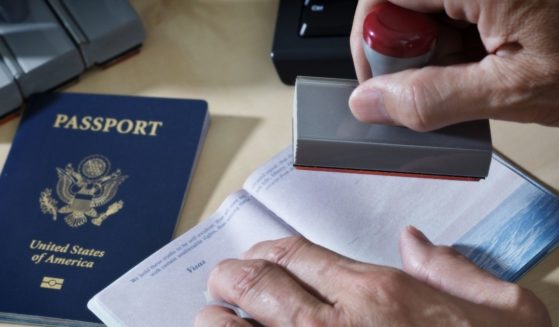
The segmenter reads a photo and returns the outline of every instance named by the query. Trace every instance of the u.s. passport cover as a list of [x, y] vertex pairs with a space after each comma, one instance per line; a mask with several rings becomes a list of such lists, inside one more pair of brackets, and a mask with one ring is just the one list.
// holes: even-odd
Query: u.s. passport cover
[[206, 101], [99, 95], [54, 93], [32, 99], [23, 115], [0, 179], [0, 319], [10, 321], [61, 325], [73, 325], [69, 320], [100, 323], [86, 308], [87, 300], [118, 277], [171, 239], [208, 121]]

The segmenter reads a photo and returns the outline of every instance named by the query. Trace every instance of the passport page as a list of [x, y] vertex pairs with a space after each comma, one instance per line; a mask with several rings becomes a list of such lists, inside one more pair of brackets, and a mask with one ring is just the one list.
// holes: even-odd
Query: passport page
[[180, 236], [132, 269], [97, 295], [88, 303], [88, 307], [105, 323], [109, 326], [188, 326], [193, 324], [196, 315], [207, 303], [205, 295], [207, 279], [212, 268], [219, 262], [228, 258], [237, 258], [254, 244], [263, 241], [295, 235], [297, 234], [245, 191], [239, 191], [229, 196], [215, 213], [198, 225]]
[[320, 172], [294, 169], [292, 165], [292, 152], [287, 150], [282, 152], [247, 179], [244, 188], [289, 225], [309, 240], [356, 260], [399, 268], [401, 264], [398, 245], [400, 232], [406, 225], [412, 225], [420, 229], [436, 244], [452, 245], [483, 268], [504, 279], [515, 280], [529, 267], [555, 245], [559, 238], [559, 199], [523, 175], [498, 156], [494, 154], [488, 178], [477, 182], [346, 173]]

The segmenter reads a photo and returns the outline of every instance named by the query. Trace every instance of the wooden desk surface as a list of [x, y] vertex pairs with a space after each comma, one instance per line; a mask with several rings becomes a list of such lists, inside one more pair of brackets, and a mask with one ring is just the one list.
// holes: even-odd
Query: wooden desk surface
[[[209, 104], [212, 122], [181, 218], [176, 234], [182, 233], [213, 212], [229, 193], [239, 189], [247, 176], [270, 157], [291, 143], [291, 117], [293, 88], [282, 84], [276, 74], [270, 56], [278, 0], [214, 0], [185, 1], [181, 0], [132, 0], [131, 2], [140, 14], [147, 30], [147, 39], [140, 54], [105, 70], [94, 70], [86, 73], [80, 81], [66, 90], [72, 92], [78, 92], [206, 99]], [[548, 128], [540, 126], [501, 122], [491, 122], [495, 147], [555, 190], [559, 190], [559, 128]], [[548, 306], [555, 326], [559, 326], [559, 251], [555, 251], [541, 262], [521, 280], [520, 284], [533, 290]], [[0, 169], [4, 162], [18, 123], [17, 119], [0, 127]]]

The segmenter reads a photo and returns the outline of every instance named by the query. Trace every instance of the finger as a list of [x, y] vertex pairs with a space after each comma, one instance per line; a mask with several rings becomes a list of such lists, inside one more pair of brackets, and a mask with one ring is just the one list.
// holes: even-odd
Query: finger
[[[496, 53], [503, 47], [507, 47], [507, 42], [515, 43], [519, 36], [515, 31], [520, 29], [514, 29], [518, 21], [523, 21], [529, 19], [524, 16], [527, 12], [519, 8], [518, 3], [511, 1], [494, 1], [472, 0], [467, 1], [459, 0], [390, 0], [390, 2], [402, 7], [421, 12], [430, 13], [443, 11], [451, 18], [455, 20], [476, 24], [481, 35], [486, 50], [490, 53]], [[534, 39], [530, 34], [529, 38]]]
[[354, 116], [361, 121], [369, 123], [382, 123], [402, 125], [418, 131], [427, 131], [464, 121], [488, 118], [500, 118], [500, 112], [513, 112], [509, 109], [516, 105], [513, 101], [524, 99], [511, 97], [510, 90], [518, 90], [522, 80], [522, 74], [520, 70], [511, 74], [505, 73], [513, 64], [495, 56], [487, 56], [482, 62], [441, 67], [430, 66], [420, 69], [412, 69], [392, 74], [379, 76], [363, 83], [350, 95], [349, 104]]
[[373, 6], [384, 1], [380, 0], [365, 1], [361, 0], [357, 5], [353, 21], [350, 37], [350, 46], [357, 77], [359, 82], [363, 82], [371, 77], [371, 70], [363, 50], [363, 24], [367, 15], [371, 10]]
[[404, 271], [416, 278], [438, 289], [471, 302], [502, 308], [510, 307], [510, 303], [518, 298], [519, 289], [516, 285], [502, 281], [482, 270], [452, 248], [443, 246], [435, 246], [418, 230], [409, 226], [402, 231], [400, 242], [400, 250]]
[[228, 309], [222, 307], [216, 306], [208, 306], [199, 312], [196, 317], [194, 322], [195, 327], [218, 327], [220, 326], [251, 327], [251, 324], [236, 315], [235, 313]]
[[[344, 296], [346, 290], [351, 287], [352, 279], [351, 270], [359, 270], [363, 265], [310, 242], [302, 237], [289, 237], [277, 240], [261, 242], [255, 245], [244, 254], [242, 258], [251, 259], [262, 259], [276, 264], [284, 268], [295, 276], [308, 289], [322, 299], [324, 299], [330, 303], [340, 302], [340, 296]], [[374, 269], [376, 266], [369, 265], [367, 269]]]
[[[445, 10], [449, 16], [454, 19], [474, 23], [478, 23], [480, 7], [478, 1], [464, 1], [424, 0], [391, 0], [390, 2], [402, 7], [413, 10], [428, 13], [436, 12]], [[363, 50], [363, 24], [367, 15], [377, 3], [386, 2], [383, 0], [373, 0], [365, 1], [361, 0], [357, 5], [350, 36], [350, 43], [352, 56], [358, 80], [361, 83], [372, 77], [370, 68]], [[449, 41], [455, 43], [456, 38]]]
[[481, 5], [479, 0], [471, 0], [467, 1], [459, 0], [389, 0], [394, 4], [409, 9], [421, 12], [428, 13], [438, 12], [443, 10], [452, 18], [458, 20], [466, 21], [470, 23], [478, 23], [480, 8]]
[[306, 290], [281, 267], [265, 260], [226, 260], [221, 263], [211, 272], [208, 283], [209, 290], [213, 297], [222, 299], [229, 303], [239, 306], [256, 320], [265, 325], [278, 326], [287, 326], [302, 325], [312, 317], [315, 321], [326, 316], [332, 309], [330, 305], [320, 301]]

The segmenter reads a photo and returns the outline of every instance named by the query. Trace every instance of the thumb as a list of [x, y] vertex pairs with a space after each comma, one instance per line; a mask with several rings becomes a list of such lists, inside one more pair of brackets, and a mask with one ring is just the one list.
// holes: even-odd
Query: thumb
[[430, 66], [419, 69], [411, 69], [396, 73], [378, 76], [368, 80], [355, 89], [349, 100], [349, 105], [355, 117], [364, 122], [403, 125], [418, 131], [428, 131], [459, 122], [487, 118], [491, 117], [492, 110], [495, 106], [504, 105], [507, 84], [499, 76], [503, 69], [500, 65], [499, 59], [494, 56], [488, 56], [482, 62], [441, 67]]
[[500, 280], [476, 266], [465, 257], [450, 247], [433, 245], [423, 233], [413, 227], [409, 226], [403, 230], [400, 239], [400, 250], [404, 271], [413, 277], [439, 290], [474, 303], [490, 305], [494, 307], [505, 308], [510, 306], [510, 302], [517, 298], [519, 290], [517, 285]]

